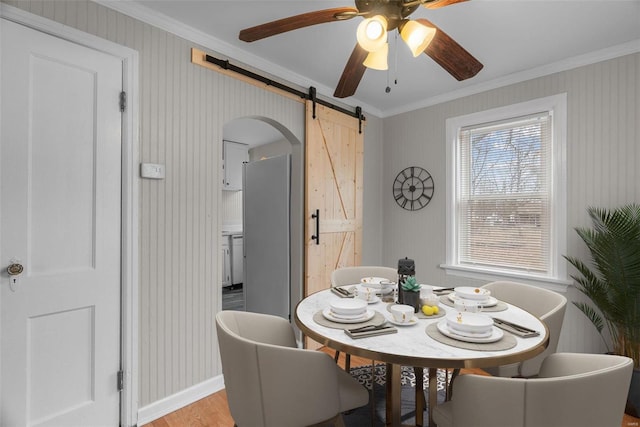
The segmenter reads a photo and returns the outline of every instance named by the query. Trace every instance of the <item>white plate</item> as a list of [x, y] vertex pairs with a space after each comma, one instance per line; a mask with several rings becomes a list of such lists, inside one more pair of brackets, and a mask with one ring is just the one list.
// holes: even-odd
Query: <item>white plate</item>
[[448, 328], [450, 332], [454, 334], [472, 338], [486, 338], [490, 337], [493, 333], [493, 329], [492, 327], [485, 332], [472, 332], [468, 331], [460, 330], [448, 323], [446, 327]]
[[418, 324], [418, 318], [415, 316], [407, 322], [400, 322], [396, 321], [393, 315], [387, 317], [387, 320], [391, 323], [398, 326], [410, 326]]
[[454, 310], [447, 313], [445, 318], [446, 318], [448, 327], [453, 331], [462, 331], [468, 334], [485, 334], [490, 331], [494, 323], [492, 318], [486, 314], [480, 313], [458, 312]]
[[337, 314], [343, 315], [347, 315], [360, 314], [365, 310], [367, 306], [367, 302], [363, 300], [356, 298], [337, 298], [330, 303], [330, 307], [333, 312]]
[[474, 343], [488, 343], [495, 342], [499, 340], [503, 337], [503, 331], [495, 327], [492, 327], [492, 332], [490, 336], [486, 337], [469, 337], [458, 334], [450, 330], [446, 322], [446, 318], [437, 323], [437, 327], [440, 332], [444, 335], [451, 338], [461, 341], [469, 342]]
[[490, 291], [486, 289], [477, 287], [455, 287], [454, 290], [455, 293], [462, 298], [474, 300], [486, 300], [486, 298], [490, 296]]
[[367, 309], [365, 315], [359, 318], [345, 319], [346, 318], [337, 317], [333, 312], [332, 314], [331, 308], [328, 307], [322, 311], [323, 316], [328, 320], [339, 323], [343, 323], [347, 324], [354, 323], [359, 323], [367, 321], [373, 318], [375, 314], [374, 310]]
[[381, 288], [381, 283], [384, 282], [394, 282], [392, 281], [394, 280], [385, 278], [379, 277], [362, 277], [360, 283], [363, 286], [379, 289]]
[[330, 313], [332, 317], [334, 317], [347, 320], [355, 319], [359, 319], [363, 318], [366, 314], [366, 309], [360, 313], [353, 315], [349, 315], [337, 313], [334, 311], [332, 309]]
[[[485, 302], [478, 300], [473, 300], [478, 302], [478, 304], [484, 307], [492, 307], [496, 305], [497, 305], [498, 301], [495, 297], [490, 296], [486, 302]], [[449, 299], [453, 302], [460, 298], [461, 299], [465, 299], [458, 296], [457, 296], [455, 292], [452, 292], [447, 295]]]
[[379, 277], [364, 277], [362, 278], [361, 279], [361, 284], [366, 285], [380, 285], [380, 283], [384, 281], [384, 282], [391, 281], [390, 279]]

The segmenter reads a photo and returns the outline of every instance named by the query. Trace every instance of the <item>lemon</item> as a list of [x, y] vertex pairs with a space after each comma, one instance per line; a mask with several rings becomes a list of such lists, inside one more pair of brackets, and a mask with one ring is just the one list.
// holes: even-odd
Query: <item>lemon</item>
[[432, 306], [425, 305], [422, 307], [422, 311], [426, 316], [430, 316], [434, 314], [434, 311]]
[[436, 306], [431, 307], [433, 308], [433, 314], [436, 315], [439, 313], [439, 308], [440, 307]]

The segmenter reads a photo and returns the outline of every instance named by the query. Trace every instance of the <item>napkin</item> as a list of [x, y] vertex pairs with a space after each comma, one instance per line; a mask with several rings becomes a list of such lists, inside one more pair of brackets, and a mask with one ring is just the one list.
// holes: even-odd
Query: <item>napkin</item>
[[496, 318], [493, 318], [495, 326], [511, 333], [518, 336], [525, 338], [539, 336], [539, 332], [504, 320]]
[[440, 288], [438, 289], [433, 289], [433, 292], [434, 294], [439, 296], [448, 294], [452, 292], [453, 292], [454, 288]]
[[353, 339], [357, 339], [361, 338], [387, 334], [396, 333], [398, 332], [397, 328], [391, 326], [387, 326], [380, 329], [368, 329], [361, 331], [353, 331], [345, 328], [345, 333]]
[[354, 293], [344, 288], [332, 287], [331, 290], [332, 292], [342, 298], [354, 298]]

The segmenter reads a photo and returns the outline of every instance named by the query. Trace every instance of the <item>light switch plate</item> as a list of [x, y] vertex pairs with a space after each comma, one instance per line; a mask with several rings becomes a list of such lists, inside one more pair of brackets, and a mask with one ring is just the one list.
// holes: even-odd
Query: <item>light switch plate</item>
[[165, 179], [165, 169], [164, 165], [160, 164], [146, 163], [141, 163], [141, 178], [158, 179]]

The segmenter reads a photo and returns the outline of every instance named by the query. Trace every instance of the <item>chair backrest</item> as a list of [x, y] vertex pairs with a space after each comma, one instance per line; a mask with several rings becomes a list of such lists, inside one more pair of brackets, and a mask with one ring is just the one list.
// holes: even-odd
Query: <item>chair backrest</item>
[[476, 427], [502, 426], [519, 427], [546, 427], [550, 426], [581, 427], [621, 426], [633, 365], [632, 359], [626, 357], [597, 354], [557, 353], [546, 357], [540, 371], [540, 377], [530, 379], [508, 378], [474, 375], [462, 375], [457, 378], [451, 404], [451, 418], [453, 427], [472, 425]]
[[556, 352], [566, 308], [567, 300], [563, 295], [553, 291], [521, 283], [505, 281], [496, 281], [482, 286], [491, 291], [491, 295], [500, 300], [517, 306], [540, 318], [546, 325], [550, 334], [548, 346], [543, 353], [521, 363], [518, 369], [519, 375], [527, 377], [537, 375], [543, 360], [549, 355]]
[[556, 353], [545, 358], [540, 370], [540, 378], [530, 380], [526, 387], [525, 427], [538, 427], [555, 425], [562, 426], [621, 426], [633, 369], [633, 362], [630, 358], [612, 355], [598, 354]]
[[[289, 322], [280, 317], [257, 313], [234, 311], [221, 311], [216, 316], [216, 325], [227, 398], [230, 411], [236, 425], [240, 427], [292, 427], [317, 423], [337, 415], [340, 404], [340, 399], [336, 377], [326, 373], [336, 372], [336, 365], [326, 353], [297, 349], [293, 330]], [[322, 404], [317, 403], [321, 398]]]
[[331, 287], [353, 284], [358, 284], [363, 277], [380, 277], [385, 278], [391, 281], [397, 281], [398, 276], [397, 269], [388, 267], [378, 266], [356, 266], [352, 267], [344, 267], [334, 270], [331, 275]]

